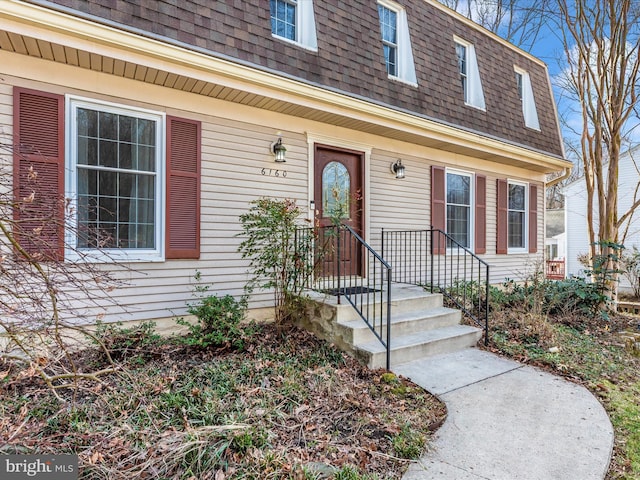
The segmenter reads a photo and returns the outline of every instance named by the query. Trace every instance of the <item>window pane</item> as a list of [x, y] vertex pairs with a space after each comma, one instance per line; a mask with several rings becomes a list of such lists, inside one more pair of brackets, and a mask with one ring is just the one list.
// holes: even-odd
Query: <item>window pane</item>
[[322, 200], [323, 214], [324, 218], [338, 214], [343, 218], [348, 218], [350, 209], [350, 176], [345, 166], [338, 162], [330, 162], [325, 166], [322, 176]]
[[97, 137], [98, 114], [96, 111], [85, 109], [78, 109], [77, 113], [78, 131], [78, 135], [80, 136]]
[[132, 142], [132, 135], [134, 127], [136, 120], [135, 118], [121, 115], [119, 118], [119, 138], [118, 138], [120, 142]]
[[509, 211], [508, 226], [508, 248], [525, 248], [524, 238], [525, 240], [525, 225], [524, 220], [525, 216], [524, 212]]
[[119, 143], [119, 168], [125, 169], [129, 169], [133, 168], [132, 158], [133, 156], [133, 150], [134, 146], [129, 143]]
[[460, 44], [456, 44], [456, 50], [458, 62], [459, 71], [461, 75], [467, 75], [467, 65], [466, 46]]
[[137, 151], [137, 162], [138, 163], [134, 162], [134, 168], [139, 170], [151, 172], [155, 171], [155, 147], [138, 146]]
[[98, 164], [102, 166], [109, 167], [118, 167], [118, 143], [114, 141], [104, 140], [100, 139], [99, 142], [99, 159]]
[[397, 49], [392, 47], [388, 45], [383, 45], [387, 72], [390, 75], [397, 75], [397, 62], [396, 57], [397, 53]]
[[470, 247], [470, 208], [462, 206], [455, 206], [447, 205], [447, 233], [455, 240], [464, 247]]
[[99, 117], [99, 126], [98, 130], [100, 138], [104, 139], [108, 139], [117, 140], [118, 131], [117, 126], [117, 115], [112, 113], [100, 112]]
[[143, 119], [137, 119], [137, 133], [135, 141], [139, 144], [144, 145], [155, 145], [155, 122], [151, 120]]
[[77, 163], [87, 165], [97, 165], [98, 161], [98, 144], [96, 139], [84, 137], [78, 137], [77, 148]]
[[525, 186], [519, 185], [509, 184], [509, 203], [508, 208], [511, 210], [518, 210], [525, 211]]
[[447, 173], [447, 203], [450, 203], [466, 205], [470, 205], [470, 177], [465, 175], [460, 175]]
[[117, 197], [99, 197], [99, 206], [98, 217], [101, 222], [116, 222], [117, 218]]
[[97, 191], [97, 177], [98, 173], [96, 170], [83, 168], [78, 168], [77, 190], [78, 196], [87, 195], [91, 193], [95, 194]]

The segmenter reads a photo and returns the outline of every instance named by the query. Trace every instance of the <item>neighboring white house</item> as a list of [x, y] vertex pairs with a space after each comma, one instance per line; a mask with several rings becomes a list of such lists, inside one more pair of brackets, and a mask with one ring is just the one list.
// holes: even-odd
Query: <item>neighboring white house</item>
[[[583, 176], [565, 187], [563, 193], [565, 197], [566, 253], [566, 270], [567, 276], [584, 276], [584, 267], [577, 258], [589, 252], [589, 240], [587, 224], [587, 195], [585, 182]], [[638, 188], [640, 181], [639, 163], [640, 157], [640, 147], [636, 147], [622, 154], [619, 166], [618, 203], [618, 216], [622, 217], [640, 196], [640, 192]], [[640, 209], [620, 227], [620, 243], [624, 244], [626, 248], [640, 247]], [[624, 277], [621, 281], [621, 287], [629, 287]], [[597, 233], [598, 225], [597, 218], [594, 218], [594, 228]], [[596, 203], [593, 209], [598, 209]]]
[[545, 213], [545, 260], [561, 260], [565, 258], [566, 254], [566, 243], [565, 220], [564, 209], [547, 209]]

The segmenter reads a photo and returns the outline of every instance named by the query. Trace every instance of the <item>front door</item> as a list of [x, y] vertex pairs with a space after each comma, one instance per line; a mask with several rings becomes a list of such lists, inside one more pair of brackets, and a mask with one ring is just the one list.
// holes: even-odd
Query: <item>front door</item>
[[[363, 237], [364, 228], [363, 193], [363, 181], [364, 153], [355, 151], [335, 148], [315, 144], [314, 186], [315, 204], [317, 212], [318, 227], [329, 227], [338, 222], [350, 226], [359, 236]], [[350, 235], [336, 237], [335, 232], [331, 235], [330, 230], [321, 228], [320, 231], [325, 233], [319, 237], [321, 268], [322, 276], [337, 275], [337, 265], [334, 261], [339, 250], [341, 260], [340, 275], [362, 275], [362, 250]]]

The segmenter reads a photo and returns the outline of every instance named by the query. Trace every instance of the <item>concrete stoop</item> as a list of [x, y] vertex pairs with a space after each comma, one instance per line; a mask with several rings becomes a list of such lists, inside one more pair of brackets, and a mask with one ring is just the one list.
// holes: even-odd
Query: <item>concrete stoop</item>
[[[417, 286], [393, 285], [392, 289], [391, 314], [391, 364], [394, 365], [445, 353], [449, 353], [475, 346], [482, 336], [482, 329], [460, 324], [461, 316], [460, 311], [443, 306], [443, 298], [441, 294], [432, 294]], [[301, 319], [301, 326], [334, 343], [340, 348], [350, 353], [371, 368], [386, 367], [386, 350], [371, 330], [347, 301], [343, 299], [342, 304], [338, 305], [335, 296], [314, 292], [310, 295], [312, 302], [306, 319]], [[381, 308], [386, 311], [386, 301]]]

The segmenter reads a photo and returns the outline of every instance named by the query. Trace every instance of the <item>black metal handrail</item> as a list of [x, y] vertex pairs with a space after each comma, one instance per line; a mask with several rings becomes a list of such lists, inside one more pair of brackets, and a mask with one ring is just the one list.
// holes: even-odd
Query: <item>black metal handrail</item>
[[485, 346], [488, 342], [489, 306], [489, 264], [484, 261], [445, 232], [434, 228], [421, 230], [382, 230], [382, 242], [381, 255], [391, 264], [394, 282], [423, 286], [432, 292], [437, 291], [454, 304], [475, 323], [484, 329]]
[[[313, 254], [300, 256], [305, 262], [313, 261], [313, 269], [305, 268], [304, 271], [313, 271], [313, 275], [307, 275], [305, 279], [307, 288], [336, 296], [339, 305], [343, 297], [349, 302], [386, 350], [386, 368], [390, 369], [391, 330], [390, 326], [391, 304], [391, 267], [360, 235], [347, 225], [299, 229], [296, 236], [296, 245], [304, 241], [306, 246], [298, 250], [306, 252], [313, 251]], [[306, 243], [312, 238], [316, 246], [310, 249]]]

